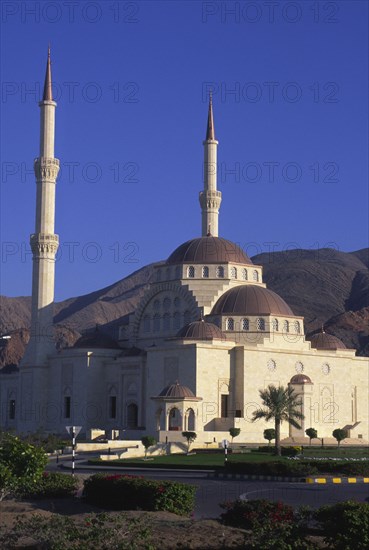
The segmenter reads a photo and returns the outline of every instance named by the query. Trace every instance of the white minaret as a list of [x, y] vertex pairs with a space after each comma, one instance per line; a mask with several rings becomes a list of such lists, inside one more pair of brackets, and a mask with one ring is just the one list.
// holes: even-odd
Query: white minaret
[[40, 407], [44, 406], [46, 397], [46, 385], [47, 376], [45, 372], [47, 365], [48, 355], [55, 352], [55, 347], [53, 333], [53, 311], [55, 267], [55, 257], [58, 247], [58, 236], [54, 232], [56, 179], [59, 171], [59, 160], [54, 157], [55, 111], [56, 105], [52, 98], [50, 49], [49, 47], [42, 101], [39, 102], [40, 110], [40, 152], [34, 163], [37, 189], [36, 194], [36, 210], [35, 233], [30, 235], [30, 243], [33, 255], [31, 330], [30, 338], [25, 355], [20, 365], [21, 375], [21, 385], [20, 392], [21, 396], [22, 418], [21, 427], [32, 429], [42, 426], [42, 413]]
[[219, 210], [221, 202], [221, 192], [217, 190], [217, 150], [218, 142], [215, 137], [213, 114], [212, 97], [210, 94], [206, 139], [203, 143], [204, 147], [204, 191], [200, 192], [199, 198], [202, 211], [202, 236], [210, 235], [216, 237], [218, 236], [218, 224]]

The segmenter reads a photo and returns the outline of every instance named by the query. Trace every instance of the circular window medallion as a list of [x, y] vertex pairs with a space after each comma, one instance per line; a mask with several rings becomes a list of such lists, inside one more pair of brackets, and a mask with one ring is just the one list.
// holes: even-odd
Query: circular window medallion
[[322, 365], [322, 370], [323, 374], [328, 375], [330, 372], [330, 367], [328, 363], [326, 363]]
[[302, 363], [301, 362], [297, 362], [295, 366], [295, 369], [297, 373], [302, 373], [304, 371], [304, 367]]
[[275, 371], [276, 369], [276, 362], [272, 359], [270, 359], [267, 363], [267, 368], [271, 371]]

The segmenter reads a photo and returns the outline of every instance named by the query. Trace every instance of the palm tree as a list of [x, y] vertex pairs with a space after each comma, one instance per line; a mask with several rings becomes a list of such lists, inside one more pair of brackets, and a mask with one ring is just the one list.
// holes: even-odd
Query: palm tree
[[263, 418], [267, 421], [274, 419], [275, 427], [275, 453], [279, 456], [281, 455], [280, 434], [280, 425], [285, 420], [298, 429], [302, 428], [295, 419], [303, 419], [304, 417], [300, 410], [301, 402], [298, 395], [296, 395], [293, 388], [280, 386], [269, 385], [266, 389], [259, 390], [260, 397], [265, 408], [261, 408], [253, 412], [253, 422], [259, 419]]

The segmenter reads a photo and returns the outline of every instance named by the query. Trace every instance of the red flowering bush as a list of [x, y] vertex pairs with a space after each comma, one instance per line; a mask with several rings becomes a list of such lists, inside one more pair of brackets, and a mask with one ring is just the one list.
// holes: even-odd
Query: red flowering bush
[[88, 502], [107, 508], [118, 510], [133, 510], [138, 509], [151, 511], [169, 511], [181, 515], [189, 515], [192, 511], [194, 507], [195, 487], [190, 485], [168, 481], [158, 481], [148, 480], [141, 477], [121, 475], [114, 475], [96, 474], [84, 481], [84, 496]]
[[249, 530], [251, 530], [251, 534], [248, 535], [247, 540], [250, 548], [258, 548], [258, 550], [306, 550], [311, 548], [311, 544], [304, 539], [307, 526], [307, 515], [301, 512], [294, 512], [292, 507], [281, 502], [274, 502], [266, 500], [252, 500], [248, 501], [236, 500], [238, 501], [225, 503], [221, 506], [226, 510], [221, 516], [222, 521], [228, 525]]

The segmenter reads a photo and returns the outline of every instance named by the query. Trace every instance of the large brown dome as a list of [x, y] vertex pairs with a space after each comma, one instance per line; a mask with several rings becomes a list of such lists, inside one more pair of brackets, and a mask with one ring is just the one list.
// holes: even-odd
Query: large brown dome
[[232, 242], [222, 238], [210, 236], [190, 240], [179, 246], [169, 257], [166, 264], [194, 263], [192, 264], [205, 263], [209, 264], [213, 263], [225, 263], [229, 262], [233, 263], [252, 264], [252, 262], [239, 246]]
[[327, 350], [346, 349], [345, 344], [338, 338], [333, 335], [329, 334], [325, 332], [321, 332], [307, 337], [307, 338], [311, 343], [311, 347], [322, 350]]
[[177, 338], [183, 338], [197, 340], [208, 340], [217, 339], [226, 340], [226, 335], [215, 324], [206, 322], [201, 320], [185, 325], [177, 334]]
[[245, 285], [232, 288], [223, 294], [216, 303], [213, 308], [211, 314], [214, 315], [271, 315], [269, 314], [288, 316], [292, 316], [295, 314], [287, 304], [279, 295], [272, 291], [263, 287], [255, 285]]

